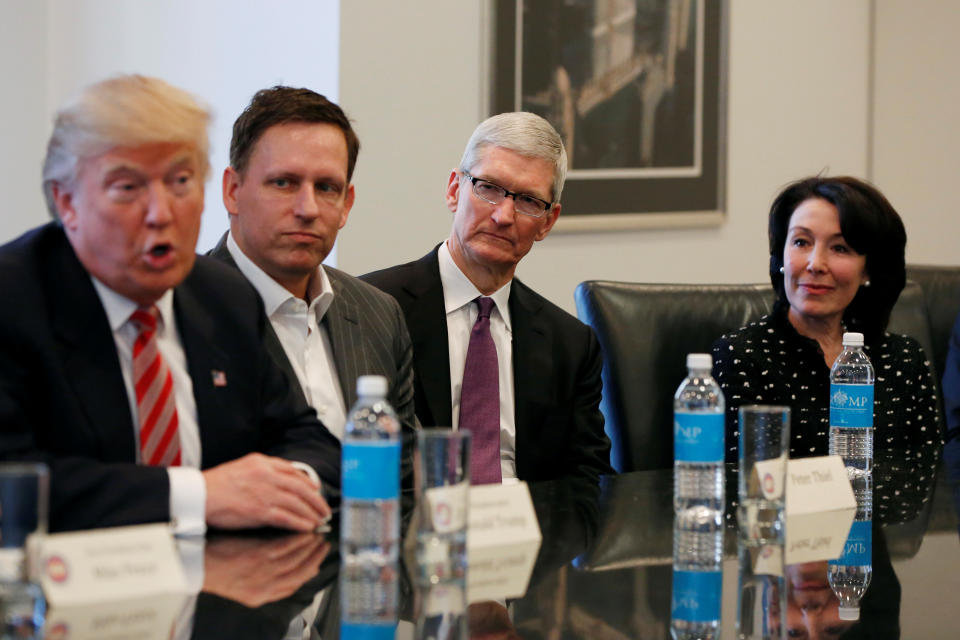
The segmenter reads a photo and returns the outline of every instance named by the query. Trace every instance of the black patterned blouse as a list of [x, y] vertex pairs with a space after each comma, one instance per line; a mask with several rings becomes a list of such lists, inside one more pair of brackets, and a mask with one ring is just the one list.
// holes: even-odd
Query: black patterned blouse
[[[714, 376], [724, 391], [726, 402], [726, 458], [728, 462], [737, 462], [739, 406], [747, 404], [771, 404], [791, 406], [790, 458], [827, 455], [829, 424], [829, 370], [817, 341], [799, 335], [783, 313], [767, 316], [721, 338], [713, 344]], [[942, 424], [930, 365], [919, 343], [911, 337], [885, 333], [880, 344], [866, 344], [865, 351], [875, 368], [874, 443], [874, 518], [884, 522], [900, 522], [913, 519], [922, 503], [927, 500], [942, 446]]]

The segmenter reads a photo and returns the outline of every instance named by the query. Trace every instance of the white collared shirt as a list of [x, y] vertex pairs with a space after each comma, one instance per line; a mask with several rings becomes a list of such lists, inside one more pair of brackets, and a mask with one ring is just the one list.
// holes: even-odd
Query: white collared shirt
[[[178, 432], [181, 444], [181, 467], [167, 467], [170, 484], [170, 514], [177, 535], [201, 535], [206, 531], [205, 520], [206, 486], [200, 469], [201, 461], [201, 445], [193, 387], [177, 326], [173, 306], [173, 290], [169, 290], [155, 303], [160, 314], [156, 335], [159, 351], [171, 372], [174, 384], [174, 393], [178, 419]], [[140, 462], [139, 423], [133, 379], [133, 344], [139, 331], [130, 320], [130, 316], [139, 306], [91, 276], [93, 283], [107, 316], [114, 338], [130, 408], [136, 446], [136, 458]]]
[[[473, 300], [483, 295], [459, 268], [453, 260], [445, 242], [440, 246], [438, 254], [440, 275], [443, 291], [447, 325], [451, 388], [452, 424], [454, 430], [458, 428], [462, 382], [471, 332], [479, 312]], [[494, 299], [495, 309], [490, 316], [490, 329], [497, 353], [499, 372], [500, 410], [500, 449], [501, 473], [504, 480], [516, 479], [516, 465], [515, 442], [516, 438], [512, 357], [512, 331], [508, 304], [512, 280], [488, 297]]]
[[335, 437], [342, 441], [346, 419], [346, 409], [326, 326], [322, 324], [323, 317], [333, 302], [334, 294], [328, 277], [321, 264], [308, 284], [309, 305], [303, 300], [296, 297], [265, 272], [243, 253], [230, 232], [227, 238], [227, 248], [242, 274], [253, 284], [263, 300], [266, 312], [300, 384], [307, 402], [315, 409], [320, 420]]

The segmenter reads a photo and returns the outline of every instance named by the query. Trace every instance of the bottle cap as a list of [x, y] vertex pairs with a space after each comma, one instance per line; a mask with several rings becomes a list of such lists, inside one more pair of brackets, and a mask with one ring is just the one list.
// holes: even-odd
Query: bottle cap
[[365, 375], [357, 378], [357, 392], [358, 396], [372, 396], [385, 397], [388, 389], [387, 381], [386, 377], [379, 375]]
[[843, 346], [864, 346], [864, 338], [862, 333], [856, 332], [845, 332], [843, 335], [842, 342]]
[[687, 355], [686, 365], [688, 369], [712, 369], [712, 358], [711, 354], [701, 353], [692, 353]]
[[859, 607], [848, 607], [840, 606], [838, 609], [838, 615], [840, 620], [849, 621], [855, 621], [859, 619]]

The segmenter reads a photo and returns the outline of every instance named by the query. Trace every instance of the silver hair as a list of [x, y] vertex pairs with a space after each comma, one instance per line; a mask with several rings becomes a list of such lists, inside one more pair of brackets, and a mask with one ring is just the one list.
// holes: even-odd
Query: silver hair
[[72, 189], [76, 179], [80, 161], [95, 157], [117, 147], [133, 147], [147, 144], [173, 142], [191, 145], [196, 150], [202, 180], [206, 179], [209, 168], [209, 145], [207, 128], [211, 119], [210, 111], [188, 93], [157, 78], [138, 75], [122, 75], [90, 85], [56, 114], [53, 131], [49, 140], [42, 170], [43, 191], [48, 209], [54, 218], [59, 217], [52, 194], [54, 183]]
[[559, 202], [565, 180], [567, 169], [567, 155], [560, 136], [551, 124], [543, 118], [530, 112], [509, 112], [492, 116], [481, 123], [474, 131], [466, 146], [460, 165], [461, 170], [471, 171], [482, 159], [484, 150], [489, 147], [497, 147], [506, 149], [527, 157], [542, 159], [554, 166], [551, 198], [554, 203]]

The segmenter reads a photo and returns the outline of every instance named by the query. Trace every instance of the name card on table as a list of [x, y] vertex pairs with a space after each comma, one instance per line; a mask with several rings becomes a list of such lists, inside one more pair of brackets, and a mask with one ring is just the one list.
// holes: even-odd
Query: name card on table
[[185, 576], [167, 523], [48, 535], [44, 540], [42, 554], [42, 584], [49, 603], [54, 608], [93, 605], [109, 601], [131, 600], [165, 594], [185, 595], [187, 591]]
[[855, 514], [856, 502], [842, 459], [838, 456], [819, 457], [790, 460], [787, 466], [786, 481], [786, 521], [785, 562], [789, 564], [827, 560], [839, 557]]
[[468, 581], [468, 600], [472, 602], [520, 597], [525, 593], [541, 541], [541, 533], [526, 482], [506, 485], [484, 485], [471, 487], [469, 499], [469, 521], [467, 541], [469, 562]]

